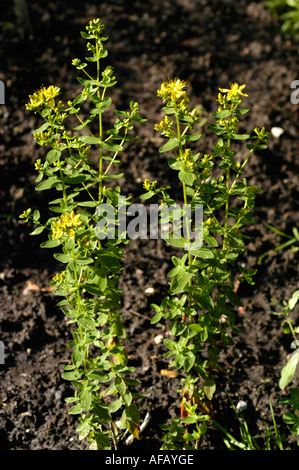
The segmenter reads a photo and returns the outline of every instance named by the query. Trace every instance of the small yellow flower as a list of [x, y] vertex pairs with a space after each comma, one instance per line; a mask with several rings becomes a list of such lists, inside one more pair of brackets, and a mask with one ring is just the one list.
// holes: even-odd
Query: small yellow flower
[[84, 235], [82, 238], [77, 240], [78, 245], [82, 247], [88, 247], [90, 244], [90, 240], [88, 235]]
[[63, 283], [66, 277], [66, 272], [64, 271], [61, 272], [56, 274], [53, 278], [53, 280], [54, 282]]
[[24, 211], [19, 217], [23, 219], [27, 219], [31, 213], [31, 208], [30, 208], [26, 210], [24, 210]]
[[153, 190], [151, 189], [155, 189], [156, 181], [151, 182], [150, 180], [146, 178], [143, 184], [143, 187], [148, 191]]
[[54, 99], [60, 92], [60, 88], [52, 85], [48, 87], [43, 87], [32, 95], [29, 95], [30, 101], [25, 105], [26, 109], [31, 110], [35, 110], [43, 106], [49, 104], [47, 105], [53, 106], [54, 104]]
[[185, 100], [185, 103], [189, 101], [185, 90], [186, 86], [186, 82], [177, 78], [173, 80], [170, 79], [169, 81], [162, 84], [160, 90], [157, 91], [157, 95], [163, 99], [164, 100], [168, 100], [170, 99], [172, 101]]
[[[246, 85], [244, 84], [240, 86], [236, 82], [232, 84], [231, 85], [230, 89], [224, 89], [220, 88], [219, 90], [223, 93], [227, 93], [227, 99], [229, 99], [238, 98], [240, 95], [246, 97], [249, 95], [243, 93], [242, 91], [245, 87]], [[220, 102], [221, 95], [220, 94], [218, 95], [218, 99]]]
[[63, 234], [64, 233], [59, 223], [60, 222], [53, 222], [52, 234], [53, 234], [54, 239], [60, 239]]
[[149, 191], [151, 187], [151, 183], [150, 183], [149, 179], [145, 179], [144, 184], [143, 182], [143, 187], [148, 191]]
[[43, 167], [42, 166], [41, 161], [39, 158], [35, 163], [35, 169], [39, 171], [41, 171]]
[[67, 235], [70, 238], [75, 238], [75, 231], [74, 229], [82, 225], [82, 221], [79, 214], [76, 215], [74, 211], [73, 210], [70, 214], [66, 214], [60, 217], [60, 219], [56, 222], [55, 220], [53, 223], [52, 233], [54, 238], [57, 239], [61, 238], [63, 235]]
[[260, 139], [263, 139], [269, 136], [269, 134], [265, 129], [265, 127], [259, 128], [255, 127], [257, 128], [254, 128], [254, 131]]

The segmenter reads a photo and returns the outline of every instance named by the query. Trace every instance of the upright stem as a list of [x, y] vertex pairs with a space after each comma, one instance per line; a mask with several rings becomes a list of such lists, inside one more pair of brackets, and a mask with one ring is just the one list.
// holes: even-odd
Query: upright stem
[[[225, 206], [225, 220], [224, 231], [223, 246], [223, 250], [227, 249], [226, 248], [228, 219], [229, 204], [229, 200], [230, 186], [229, 187], [230, 179], [230, 170], [231, 169], [227, 168], [226, 173], [226, 190], [227, 198]], [[231, 140], [229, 137], [227, 148], [230, 153], [231, 142]]]
[[[103, 149], [102, 144], [103, 136], [102, 115], [102, 113], [99, 113], [98, 123], [99, 131], [99, 137], [100, 141], [99, 146], [99, 203], [101, 202], [102, 198], [102, 190], [103, 182], [102, 184], [103, 168]], [[97, 37], [96, 40], [96, 45], [97, 67], [97, 84], [101, 83], [100, 82], [100, 66], [99, 47]], [[99, 88], [98, 87], [97, 93], [97, 97], [100, 98], [101, 96]]]
[[[189, 218], [187, 213], [186, 215], [185, 222], [187, 227], [186, 231], [188, 248], [188, 263], [190, 267], [192, 264], [192, 256], [190, 252], [190, 237]], [[179, 142], [179, 148], [180, 156], [182, 159], [183, 155], [183, 149], [181, 139], [182, 135], [181, 134], [180, 125], [177, 111], [175, 114], [176, 118], [177, 134]], [[183, 182], [183, 196], [185, 208], [187, 207], [188, 201], [185, 182], [184, 184]], [[188, 300], [189, 308], [191, 305], [191, 298], [189, 294], [188, 296]], [[185, 312], [183, 315], [182, 322], [185, 322], [186, 318]], [[190, 279], [189, 283], [190, 288], [192, 284], [192, 279]], [[189, 319], [190, 323], [192, 318], [190, 315]]]

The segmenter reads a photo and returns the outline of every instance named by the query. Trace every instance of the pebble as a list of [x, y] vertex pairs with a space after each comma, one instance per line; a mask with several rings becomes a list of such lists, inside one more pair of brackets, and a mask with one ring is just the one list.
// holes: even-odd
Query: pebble
[[162, 343], [164, 337], [162, 336], [164, 335], [159, 334], [161, 335], [157, 335], [154, 339], [154, 341], [157, 345], [158, 344]]
[[284, 130], [282, 128], [278, 127], [273, 127], [271, 130], [272, 135], [276, 138], [279, 138], [284, 132]]
[[154, 288], [153, 287], [150, 287], [146, 288], [144, 292], [148, 294], [150, 294], [154, 293]]
[[248, 405], [246, 404], [248, 403], [242, 400], [241, 400], [237, 403], [236, 408], [236, 409], [242, 411], [246, 409], [247, 409]]

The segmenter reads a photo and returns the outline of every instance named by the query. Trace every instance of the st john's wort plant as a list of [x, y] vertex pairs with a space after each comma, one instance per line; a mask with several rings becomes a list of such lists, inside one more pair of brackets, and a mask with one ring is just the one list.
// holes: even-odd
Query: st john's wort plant
[[[141, 197], [146, 200], [156, 195], [162, 201], [160, 222], [165, 223], [163, 205], [169, 210], [165, 211], [174, 229], [163, 237], [174, 247], [183, 249], [182, 256], [172, 256], [173, 267], [170, 272], [169, 292], [160, 305], [152, 305], [155, 312], [152, 324], [168, 319], [173, 339], [164, 339], [167, 350], [166, 357], [173, 358], [170, 367], [176, 368], [182, 375], [182, 388], [180, 392], [180, 413], [170, 425], [162, 424], [161, 428], [165, 431], [163, 449], [191, 449], [198, 448], [200, 438], [206, 431], [208, 421], [213, 418], [212, 399], [216, 389], [215, 372], [219, 367], [218, 360], [222, 348], [233, 343], [230, 333], [235, 330], [234, 307], [242, 304], [234, 289], [236, 275], [241, 282], [253, 283], [254, 270], [249, 271], [237, 262], [239, 255], [244, 252], [246, 237], [242, 231], [243, 225], [256, 222], [250, 214], [258, 189], [248, 184], [244, 174], [244, 169], [255, 149], [266, 149], [267, 131], [255, 128], [252, 135], [238, 133], [239, 118], [250, 110], [241, 106], [244, 87], [235, 83], [228, 89], [220, 89], [218, 96], [218, 111], [212, 115], [216, 120], [211, 126], [219, 138], [211, 153], [201, 154], [195, 151], [197, 140], [202, 136], [194, 130], [198, 120], [196, 109], [190, 110], [185, 81], [174, 79], [162, 84], [158, 94], [164, 102], [163, 111], [166, 117], [155, 127], [167, 140], [159, 152], [172, 152], [168, 159], [168, 164], [177, 174], [182, 193], [181, 199], [176, 191], [175, 198], [171, 194], [171, 186], [159, 187], [157, 182], [144, 181], [146, 192]], [[243, 159], [237, 158], [238, 144], [252, 138], [252, 143], [247, 144]], [[202, 207], [202, 224], [196, 221], [196, 211]], [[178, 207], [176, 198], [183, 202], [183, 207]]]
[[[126, 202], [119, 187], [113, 188], [106, 185], [108, 181], [122, 176], [113, 169], [119, 163], [118, 156], [123, 149], [125, 143], [135, 137], [131, 132], [135, 123], [144, 122], [139, 116], [138, 103], [131, 102], [129, 111], [117, 111], [113, 127], [107, 130], [103, 124], [103, 114], [112, 103], [111, 97], [107, 96], [110, 88], [117, 84], [110, 64], [102, 68], [102, 62], [108, 53], [104, 46], [106, 38], [103, 33], [104, 27], [99, 19], [90, 21], [82, 35], [87, 41], [87, 49], [90, 53], [85, 62], [75, 58], [72, 63], [78, 71], [78, 80], [83, 89], [76, 98], [65, 105], [59, 99], [60, 89], [53, 85], [43, 87], [32, 95], [26, 107], [43, 118], [44, 122], [34, 133], [35, 140], [42, 146], [50, 147], [43, 163], [39, 158], [34, 165], [38, 173], [36, 191], [49, 190], [57, 195], [48, 205], [53, 216], [44, 222], [44, 214], [29, 209], [20, 217], [33, 221], [37, 228], [30, 234], [37, 235], [47, 231], [48, 239], [40, 246], [56, 250], [54, 256], [63, 265], [63, 269], [55, 275], [52, 284], [56, 289], [55, 294], [63, 299], [58, 303], [70, 324], [74, 327], [72, 343], [67, 346], [73, 349], [69, 364], [64, 367], [62, 377], [74, 385], [74, 394], [65, 400], [71, 405], [70, 414], [79, 415], [80, 424], [77, 428], [80, 439], [88, 438], [91, 449], [104, 449], [117, 448], [121, 432], [128, 430], [134, 438], [139, 436], [139, 412], [135, 402], [139, 395], [131, 391], [139, 382], [129, 377], [135, 368], [128, 366], [127, 356], [123, 344], [126, 334], [119, 310], [121, 306], [121, 292], [118, 287], [118, 280], [126, 237], [116, 228], [115, 236], [109, 236], [109, 217], [103, 220], [103, 212], [98, 209], [110, 205], [118, 211], [126, 211]], [[83, 103], [89, 103], [90, 114], [84, 116], [82, 109]], [[74, 119], [78, 121], [76, 127], [70, 126]]]

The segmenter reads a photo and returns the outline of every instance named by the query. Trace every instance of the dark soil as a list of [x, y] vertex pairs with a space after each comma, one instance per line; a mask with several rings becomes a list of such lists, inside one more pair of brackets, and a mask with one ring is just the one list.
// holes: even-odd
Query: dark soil
[[[79, 34], [91, 18], [100, 17], [105, 25], [108, 37], [109, 63], [114, 66], [118, 84], [112, 91], [112, 97], [118, 108], [126, 109], [133, 98], [139, 102], [142, 115], [149, 120], [139, 130], [140, 138], [127, 147], [121, 163], [126, 175], [119, 183], [124, 192], [138, 202], [144, 178], [158, 180], [161, 185], [172, 181], [166, 158], [157, 151], [161, 143], [152, 127], [161, 120], [161, 103], [155, 93], [163, 81], [177, 76], [187, 81], [192, 102], [203, 105], [207, 115], [215, 111], [218, 88], [228, 86], [230, 82], [245, 83], [248, 95], [245, 104], [252, 109], [243, 119], [244, 130], [251, 131], [255, 126], [280, 127], [285, 130], [279, 139], [271, 135], [269, 149], [254, 155], [246, 171], [249, 184], [261, 187], [254, 212], [257, 223], [246, 228], [251, 237], [242, 260], [249, 269], [258, 268], [254, 286], [242, 286], [238, 291], [245, 307], [236, 311], [237, 324], [243, 331], [235, 337], [235, 344], [225, 349], [221, 356], [222, 371], [218, 375], [218, 386], [214, 402], [215, 419], [239, 438], [238, 427], [227, 393], [236, 405], [241, 399], [248, 404], [244, 414], [252, 435], [265, 434], [267, 424], [273, 430], [269, 402], [271, 398], [280, 432], [290, 435], [281, 417], [284, 410], [278, 401], [284, 396], [278, 385], [281, 370], [290, 352], [291, 339], [282, 332], [281, 319], [270, 314], [272, 297], [278, 301], [287, 300], [298, 287], [298, 253], [288, 249], [274, 252], [273, 248], [285, 240], [267, 228], [268, 223], [289, 234], [298, 223], [298, 124], [299, 106], [291, 103], [291, 83], [298, 78], [298, 46], [280, 34], [280, 22], [264, 8], [262, 1], [230, 0], [151, 0], [69, 1], [44, 2], [28, 1], [33, 35], [19, 28], [10, 1], [2, 12], [1, 23], [0, 78], [6, 84], [6, 104], [0, 107], [0, 186], [0, 247], [0, 338], [5, 344], [5, 364], [0, 366], [0, 450], [87, 449], [88, 443], [77, 440], [76, 418], [69, 415], [64, 399], [72, 386], [61, 378], [63, 367], [69, 360], [70, 352], [66, 345], [71, 339], [71, 331], [48, 286], [57, 269], [51, 252], [40, 248], [43, 237], [29, 237], [30, 227], [19, 222], [19, 214], [29, 207], [47, 214], [47, 194], [34, 192], [35, 178], [34, 161], [43, 154], [32, 139], [32, 131], [38, 124], [35, 115], [24, 110], [29, 95], [42, 85], [54, 84], [61, 87], [65, 101], [77, 95], [78, 87], [71, 61], [74, 57], [85, 58], [85, 42]], [[131, 449], [159, 449], [161, 434], [159, 424], [168, 421], [179, 412], [178, 390], [181, 380], [165, 377], [160, 371], [169, 367], [163, 343], [156, 344], [154, 337], [168, 334], [164, 324], [152, 326], [149, 320], [153, 315], [150, 305], [161, 301], [167, 290], [167, 275], [173, 250], [156, 240], [136, 240], [126, 248], [120, 285], [123, 291], [123, 318], [127, 329], [129, 358], [141, 382], [140, 391], [148, 396], [140, 404], [142, 418], [149, 409], [153, 418], [140, 440], [133, 443]], [[201, 444], [203, 450], [225, 449], [222, 433], [210, 424]], [[210, 152], [215, 138], [206, 125], [198, 145], [200, 151]], [[285, 447], [296, 449], [295, 441], [289, 437]], [[269, 255], [258, 265], [258, 257], [270, 249]], [[291, 386], [299, 386], [297, 373]], [[293, 318], [298, 321], [298, 309]]]

